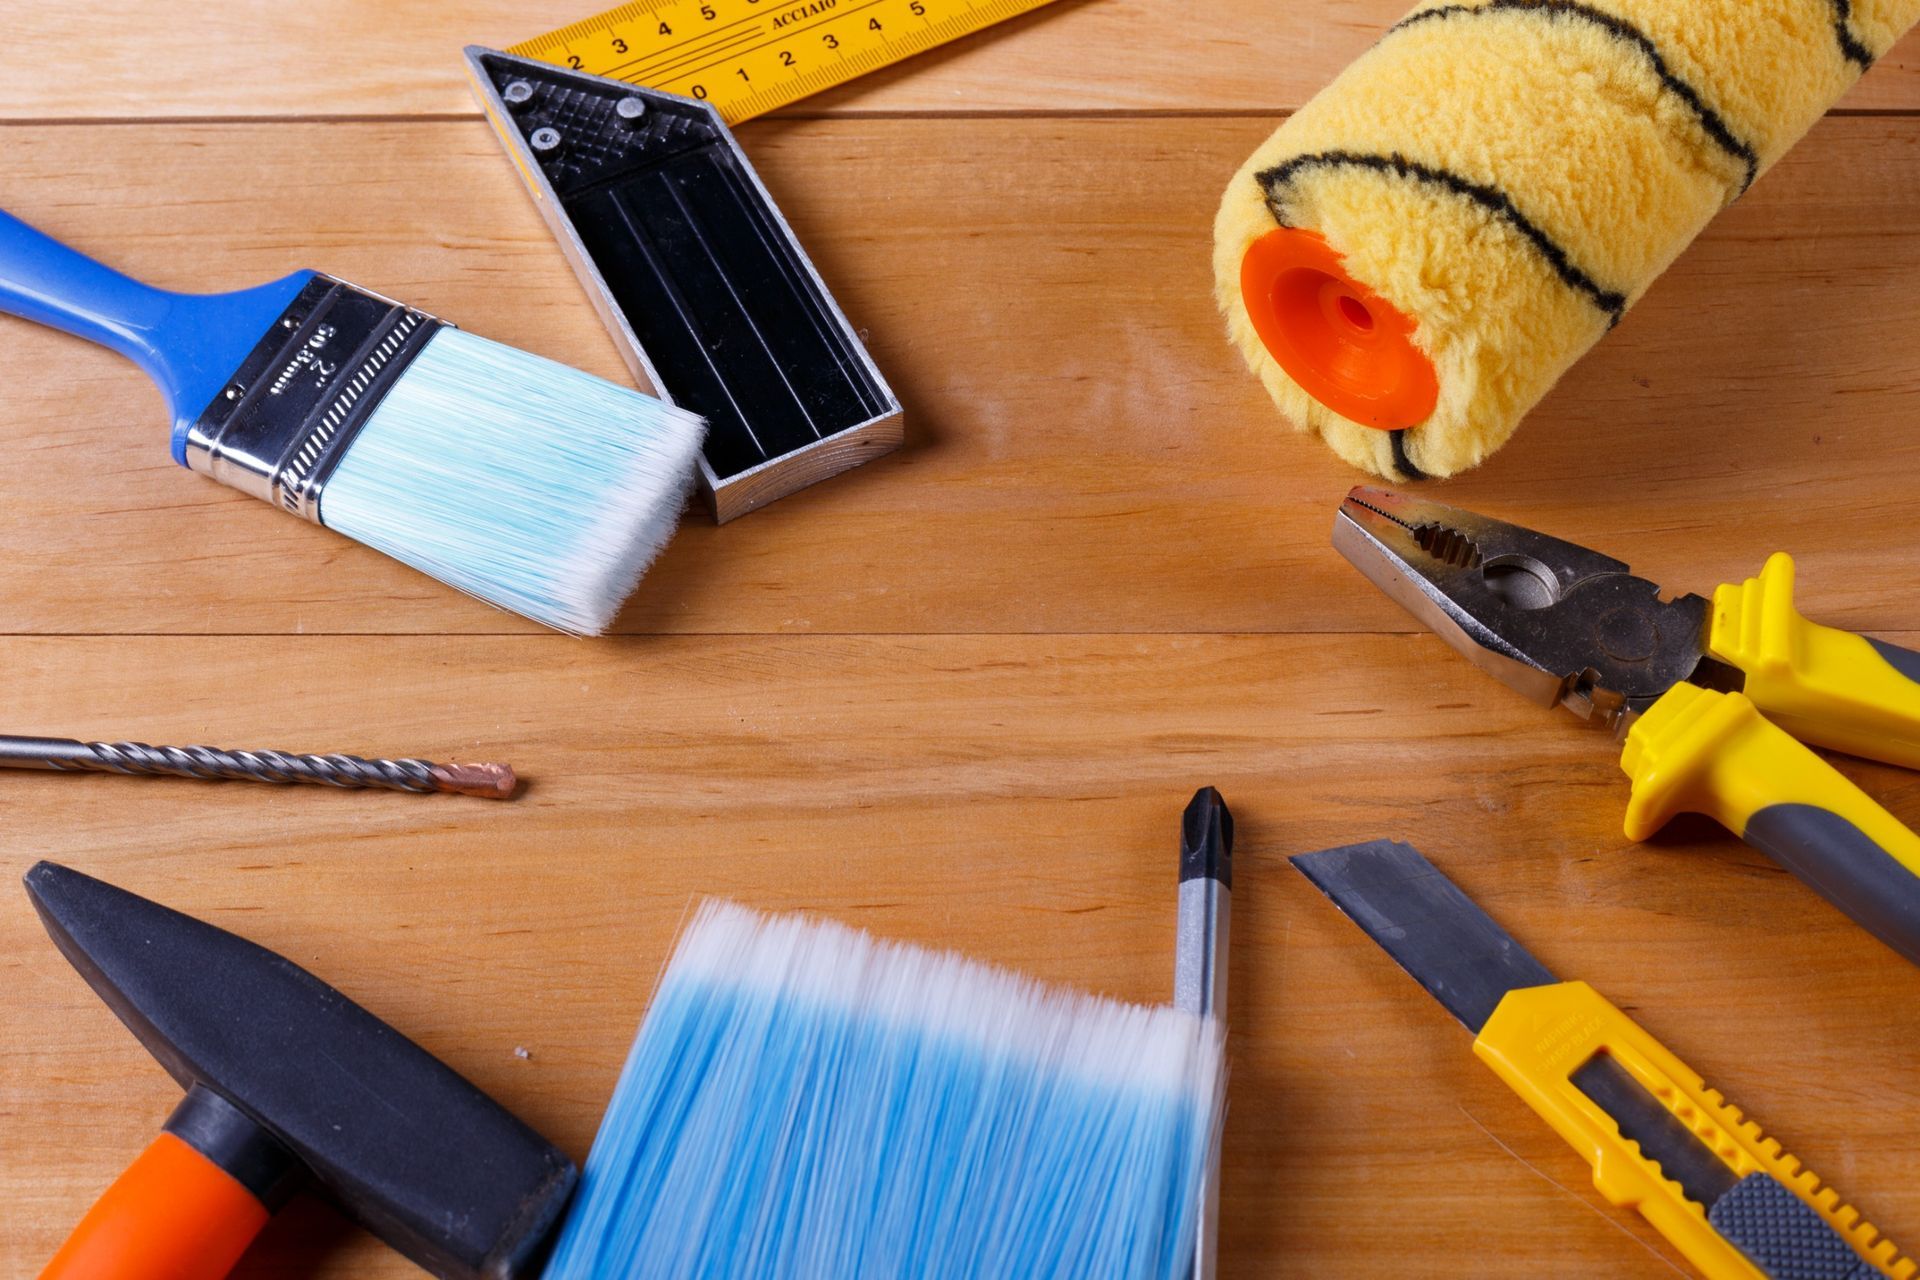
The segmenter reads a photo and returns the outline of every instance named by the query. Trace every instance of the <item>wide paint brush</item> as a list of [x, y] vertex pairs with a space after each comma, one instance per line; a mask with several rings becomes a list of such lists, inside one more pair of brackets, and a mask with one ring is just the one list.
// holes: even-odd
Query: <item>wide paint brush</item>
[[697, 912], [658, 988], [585, 1166], [580, 1195], [562, 1227], [546, 1280], [877, 1277], [966, 1280], [988, 1277], [1100, 1277], [1104, 1280], [1183, 1280], [1192, 1266], [1204, 1178], [1223, 1103], [1223, 1052], [1218, 1024], [1171, 1007], [1144, 1007], [1051, 987], [947, 953], [885, 942], [834, 924], [710, 902]]
[[238, 293], [184, 294], [148, 287], [79, 254], [0, 211], [0, 310], [95, 341], [132, 359], [157, 383], [167, 400], [175, 462], [344, 534], [495, 605], [566, 632], [601, 633], [674, 531], [705, 432], [702, 419], [632, 390], [467, 333], [413, 308], [308, 270]]

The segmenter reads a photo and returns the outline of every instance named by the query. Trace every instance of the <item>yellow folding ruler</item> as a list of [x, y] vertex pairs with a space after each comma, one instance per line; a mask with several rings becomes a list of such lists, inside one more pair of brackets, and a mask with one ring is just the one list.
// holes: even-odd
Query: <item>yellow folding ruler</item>
[[735, 124], [1041, 6], [1051, 0], [638, 0], [515, 46], [509, 52], [564, 67], [711, 102], [729, 124]]

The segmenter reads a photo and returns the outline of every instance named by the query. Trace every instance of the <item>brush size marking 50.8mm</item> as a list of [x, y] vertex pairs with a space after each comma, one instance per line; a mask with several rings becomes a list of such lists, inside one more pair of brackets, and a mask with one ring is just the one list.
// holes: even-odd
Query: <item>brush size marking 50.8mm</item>
[[731, 125], [1047, 4], [1050, 0], [718, 0], [639, 0], [514, 46], [509, 52], [576, 70], [712, 102]]

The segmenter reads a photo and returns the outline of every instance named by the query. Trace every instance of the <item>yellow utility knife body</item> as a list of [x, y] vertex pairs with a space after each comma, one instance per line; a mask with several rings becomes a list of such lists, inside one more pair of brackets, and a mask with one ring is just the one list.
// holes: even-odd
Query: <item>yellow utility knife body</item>
[[1476, 1036], [1474, 1052], [1588, 1161], [1596, 1188], [1611, 1204], [1635, 1208], [1708, 1280], [1911, 1280], [1920, 1267], [1659, 1043], [1584, 982], [1560, 982], [1412, 847], [1383, 840], [1293, 857], [1297, 868]]
[[1362, 486], [1348, 495], [1336, 520], [1333, 543], [1357, 568], [1473, 663], [1543, 705], [1559, 704], [1624, 736], [1623, 768], [1632, 781], [1625, 834], [1643, 840], [1679, 811], [1705, 813], [1784, 866], [1909, 960], [1920, 965], [1920, 838], [1800, 741], [1920, 769], [1920, 653], [1808, 622], [1794, 606], [1794, 562], [1776, 553], [1754, 580], [1720, 587], [1711, 600], [1694, 594], [1663, 600], [1659, 587], [1600, 553], [1512, 524], [1429, 501]]

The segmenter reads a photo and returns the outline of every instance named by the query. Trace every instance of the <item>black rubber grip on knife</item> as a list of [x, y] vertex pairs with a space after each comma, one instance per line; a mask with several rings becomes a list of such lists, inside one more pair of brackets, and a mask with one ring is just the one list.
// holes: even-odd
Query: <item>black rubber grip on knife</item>
[[1814, 1209], [1771, 1175], [1758, 1171], [1745, 1177], [1711, 1207], [1707, 1220], [1722, 1237], [1742, 1251], [1769, 1280], [1879, 1280], [1881, 1273], [1859, 1255]]

